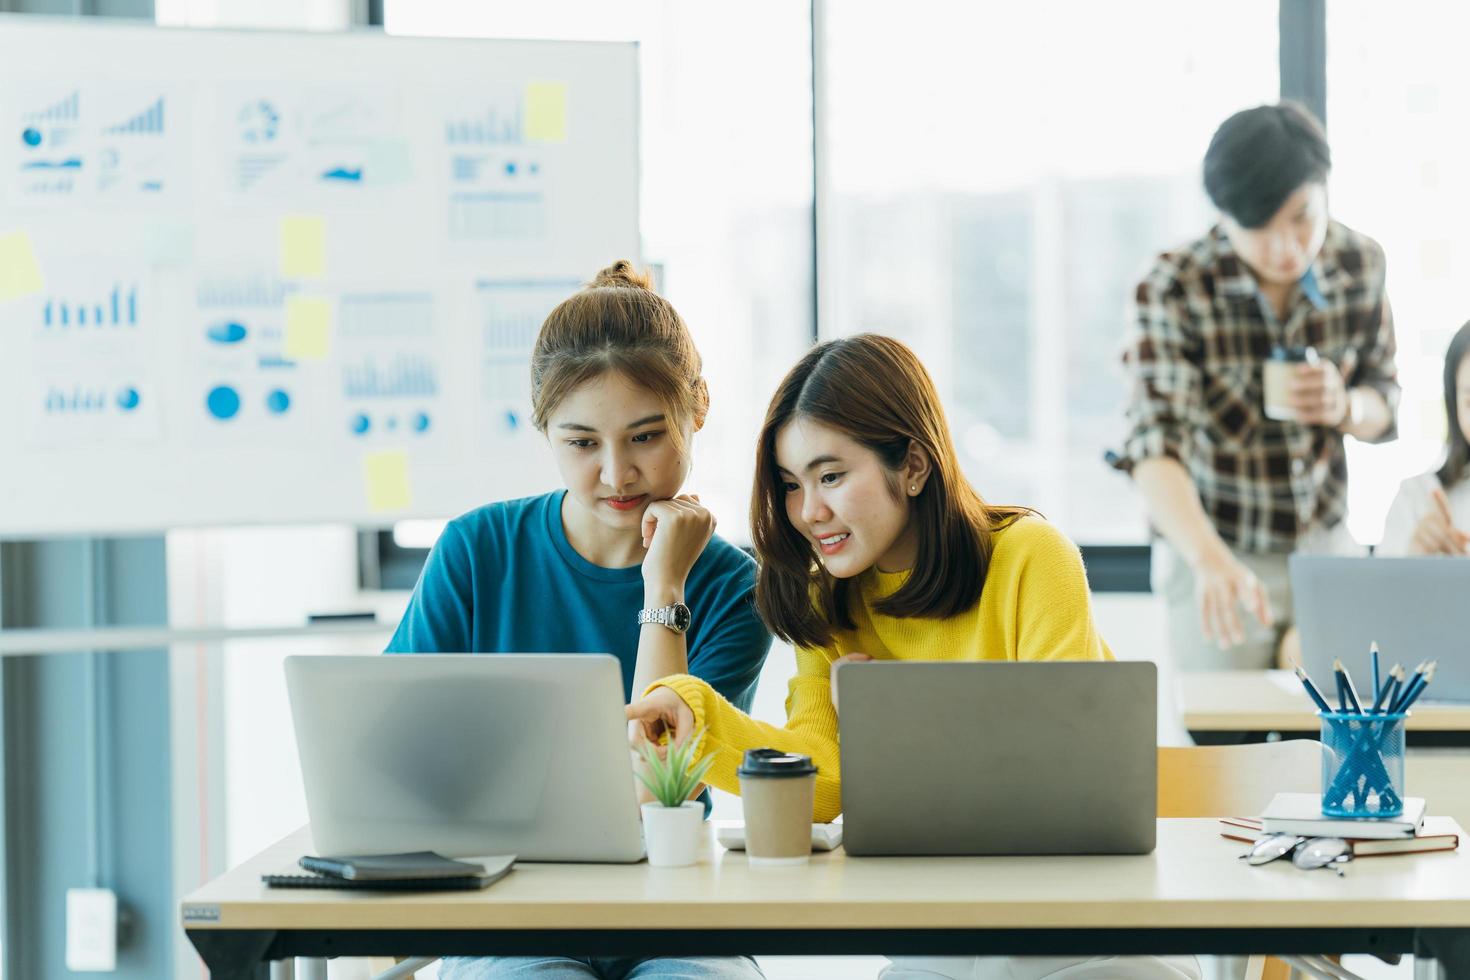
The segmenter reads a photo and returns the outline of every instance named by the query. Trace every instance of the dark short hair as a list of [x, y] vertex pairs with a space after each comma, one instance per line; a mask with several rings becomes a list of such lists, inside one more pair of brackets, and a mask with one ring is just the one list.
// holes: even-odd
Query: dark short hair
[[1306, 183], [1324, 183], [1331, 169], [1330, 151], [1322, 125], [1304, 106], [1288, 101], [1239, 111], [1223, 122], [1213, 136], [1204, 159], [1203, 172], [1205, 190], [1214, 205], [1244, 228], [1258, 228], [1266, 224], [1293, 192]]

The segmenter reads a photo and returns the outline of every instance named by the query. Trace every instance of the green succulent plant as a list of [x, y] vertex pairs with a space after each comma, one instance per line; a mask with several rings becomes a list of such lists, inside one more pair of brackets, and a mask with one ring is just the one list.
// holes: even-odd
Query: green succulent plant
[[639, 750], [646, 765], [646, 771], [637, 771], [637, 775], [659, 803], [666, 807], [679, 807], [689, 798], [713, 762], [714, 752], [697, 762], [698, 751], [705, 732], [701, 728], [681, 743], [670, 743], [662, 757], [654, 746], [646, 742], [640, 743]]

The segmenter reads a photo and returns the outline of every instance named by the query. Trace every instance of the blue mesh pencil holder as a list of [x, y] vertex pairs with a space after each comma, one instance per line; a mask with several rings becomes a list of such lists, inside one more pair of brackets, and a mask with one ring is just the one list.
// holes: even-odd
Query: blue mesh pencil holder
[[1403, 813], [1405, 758], [1405, 723], [1408, 713], [1385, 713], [1318, 712], [1321, 722], [1321, 739], [1324, 747], [1322, 769], [1322, 811], [1324, 815], [1348, 818], [1393, 817]]

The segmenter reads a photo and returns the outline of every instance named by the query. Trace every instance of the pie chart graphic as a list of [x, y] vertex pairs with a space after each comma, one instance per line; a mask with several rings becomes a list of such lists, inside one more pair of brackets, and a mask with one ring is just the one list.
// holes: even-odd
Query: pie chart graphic
[[237, 415], [241, 406], [240, 396], [237, 390], [227, 385], [219, 385], [210, 390], [206, 399], [206, 405], [209, 412], [214, 418], [221, 420], [229, 420]]

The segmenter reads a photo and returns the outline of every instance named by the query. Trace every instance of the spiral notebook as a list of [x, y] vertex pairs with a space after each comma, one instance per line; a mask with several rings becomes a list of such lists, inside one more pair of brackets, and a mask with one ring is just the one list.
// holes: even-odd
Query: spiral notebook
[[262, 880], [268, 887], [291, 888], [411, 891], [476, 890], [485, 888], [506, 875], [511, 869], [516, 859], [514, 855], [496, 855], [469, 859], [482, 870], [454, 876], [435, 875], [426, 877], [348, 878], [337, 875], [304, 870], [295, 866], [280, 873], [262, 875]]

